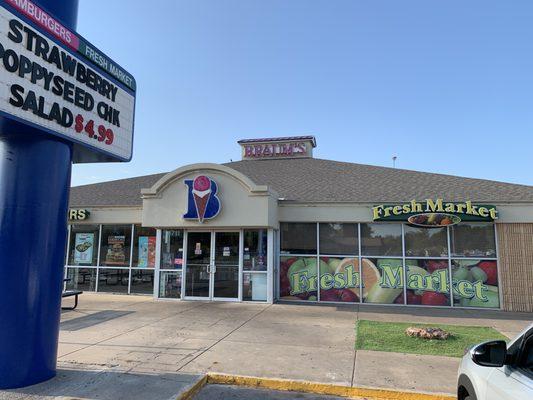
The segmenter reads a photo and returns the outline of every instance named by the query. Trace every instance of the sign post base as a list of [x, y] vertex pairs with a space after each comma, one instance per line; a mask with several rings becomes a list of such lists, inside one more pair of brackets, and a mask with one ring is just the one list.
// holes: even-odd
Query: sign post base
[[[55, 377], [60, 316], [60, 309], [67, 230], [67, 218], [72, 157], [72, 144], [45, 134], [19, 123], [1, 117], [0, 122], [0, 322], [0, 389], [16, 388], [34, 384]], [[73, 29], [76, 25], [78, 0], [66, 0], [59, 2], [52, 0], [41, 0], [39, 4]]]

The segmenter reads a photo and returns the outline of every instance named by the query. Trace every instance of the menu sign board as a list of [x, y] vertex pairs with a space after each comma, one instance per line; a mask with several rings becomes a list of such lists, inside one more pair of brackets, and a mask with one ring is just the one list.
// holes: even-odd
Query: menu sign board
[[105, 260], [106, 264], [111, 265], [122, 265], [126, 264], [125, 241], [125, 235], [114, 235], [112, 236], [108, 236], [108, 247]]
[[74, 260], [74, 265], [88, 264], [92, 264], [94, 243], [94, 233], [76, 233], [75, 237]]
[[138, 240], [138, 268], [154, 268], [155, 266], [156, 240], [156, 236], [140, 236]]
[[0, 1], [0, 114], [75, 143], [79, 153], [79, 149], [102, 154], [107, 161], [130, 161], [132, 153], [135, 95], [133, 78], [108, 58], [79, 36], [67, 29], [46, 12], [30, 1], [14, 0]]

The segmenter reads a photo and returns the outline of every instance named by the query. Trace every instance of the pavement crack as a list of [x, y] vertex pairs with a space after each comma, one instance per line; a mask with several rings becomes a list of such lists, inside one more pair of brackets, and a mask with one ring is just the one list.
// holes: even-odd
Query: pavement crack
[[233, 333], [239, 329], [265, 311], [272, 307], [272, 304], [269, 304], [269, 305], [253, 315], [248, 319], [231, 331], [201, 352], [195, 356], [190, 360], [180, 367], [177, 371], [178, 372], [202, 355], [208, 351], [221, 342]]
[[156, 324], [166, 319], [172, 318], [179, 314], [204, 306], [205, 304], [201, 303], [196, 306], [185, 309], [171, 315], [167, 316], [161, 318], [143, 325], [136, 327], [124, 332], [118, 334], [111, 337], [106, 338], [100, 341], [93, 343], [89, 345], [73, 351], [62, 355], [58, 359], [65, 357], [74, 353], [88, 348], [94, 346], [99, 345], [105, 342], [126, 334], [133, 332], [137, 330], [151, 325]]

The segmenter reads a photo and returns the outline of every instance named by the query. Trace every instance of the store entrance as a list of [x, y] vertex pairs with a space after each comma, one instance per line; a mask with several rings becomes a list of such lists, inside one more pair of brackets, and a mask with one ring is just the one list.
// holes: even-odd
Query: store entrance
[[185, 280], [185, 299], [192, 299], [235, 301], [238, 300], [239, 274], [240, 235], [239, 231], [223, 232], [192, 232], [188, 231], [187, 240], [187, 254]]

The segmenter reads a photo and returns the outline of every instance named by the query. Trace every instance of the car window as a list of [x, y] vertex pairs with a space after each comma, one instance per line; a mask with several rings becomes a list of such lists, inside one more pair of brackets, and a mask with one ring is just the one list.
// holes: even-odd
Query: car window
[[517, 367], [531, 377], [533, 374], [533, 335], [530, 335], [523, 343], [518, 361]]
[[520, 350], [524, 337], [525, 336], [521, 336], [514, 341], [512, 345], [508, 348], [507, 353], [512, 357], [513, 363], [514, 364], [516, 364], [518, 354]]

